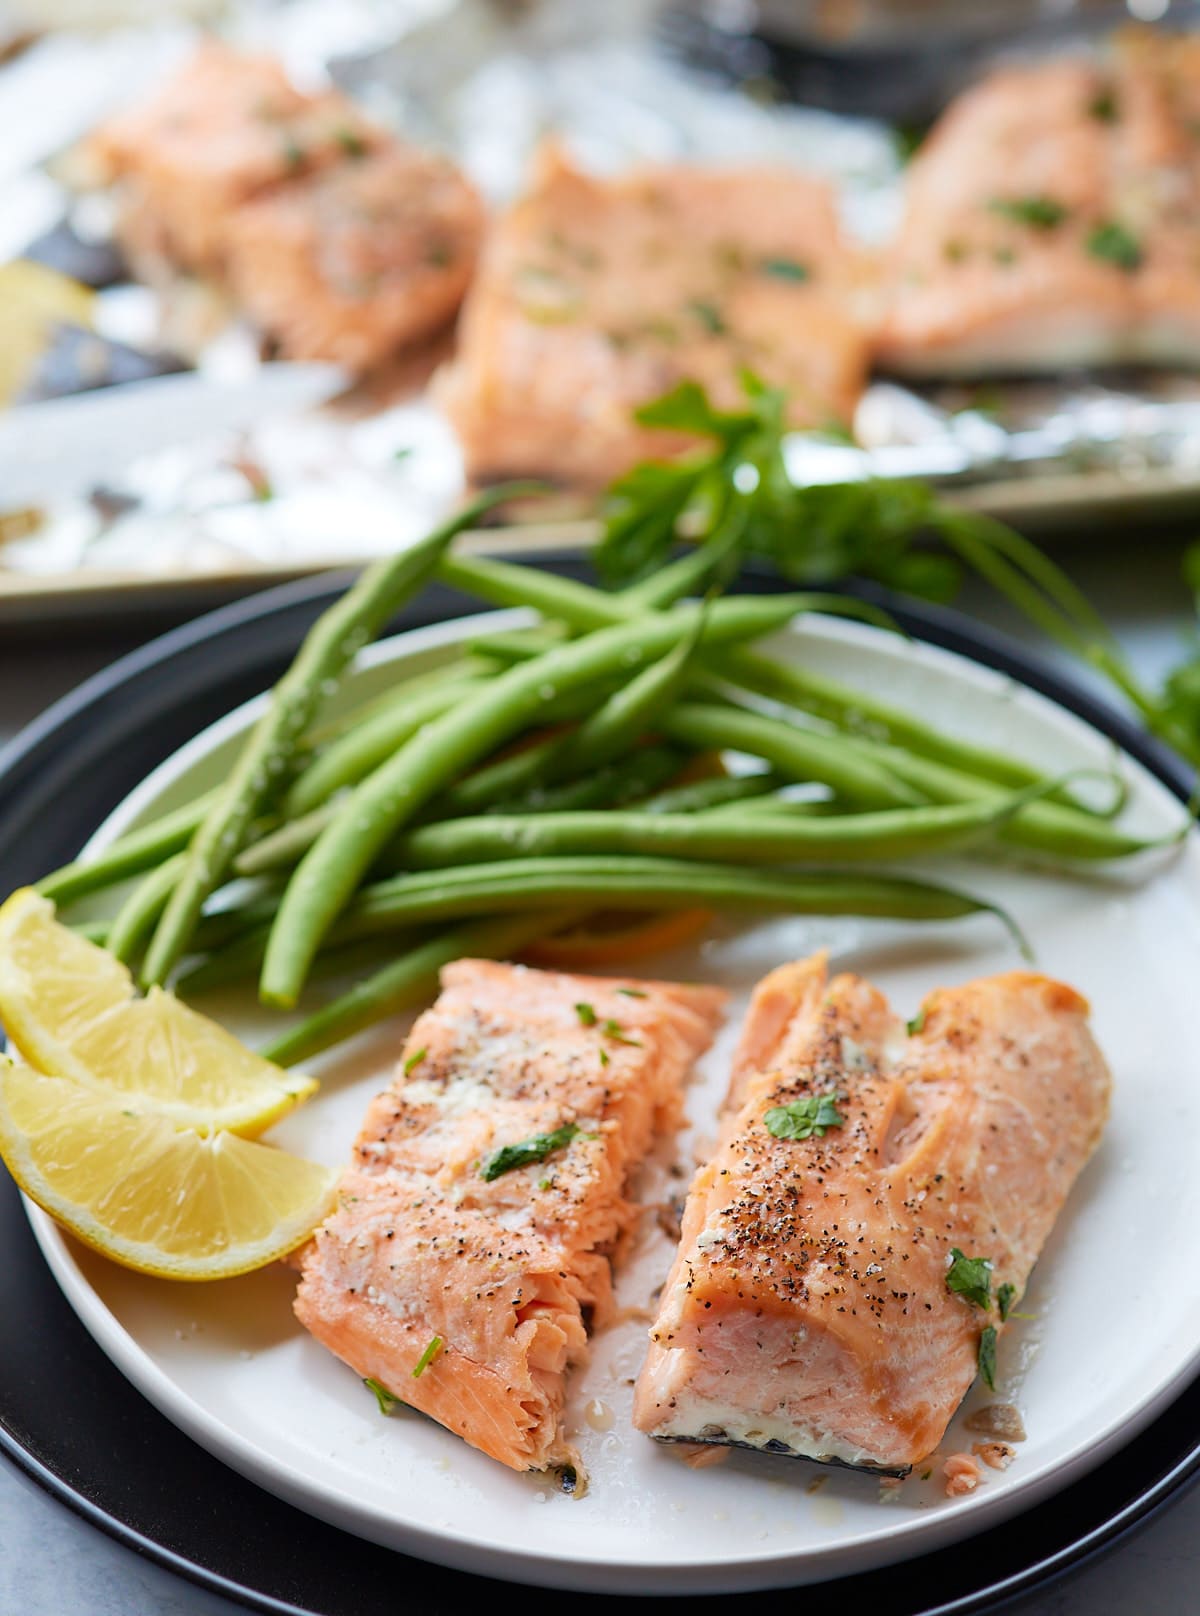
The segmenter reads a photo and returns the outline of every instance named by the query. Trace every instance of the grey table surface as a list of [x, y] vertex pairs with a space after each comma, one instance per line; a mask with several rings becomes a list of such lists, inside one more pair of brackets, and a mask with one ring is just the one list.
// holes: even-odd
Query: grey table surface
[[[79, 1519], [0, 1458], [0, 1616], [139, 1616], [146, 1611], [172, 1616], [232, 1616], [240, 1608], [143, 1559]], [[1191, 1616], [1200, 1611], [1200, 1491], [1199, 1487], [1179, 1499], [1117, 1548], [1050, 1588], [1006, 1607], [1015, 1616]], [[1094, 557], [1075, 547], [1064, 559], [1118, 632], [1137, 668], [1148, 676], [1158, 676], [1177, 657], [1189, 619], [1187, 597], [1178, 580], [1178, 550], [1175, 544], [1133, 536], [1123, 557], [1109, 547]], [[78, 683], [139, 643], [149, 631], [86, 635], [78, 624], [65, 631], [42, 630], [30, 638], [0, 629], [0, 744]], [[983, 593], [972, 590], [962, 601], [981, 621], [1006, 630], [1044, 653], [1047, 645]], [[1069, 1494], [1056, 1507], [1070, 1508]]]

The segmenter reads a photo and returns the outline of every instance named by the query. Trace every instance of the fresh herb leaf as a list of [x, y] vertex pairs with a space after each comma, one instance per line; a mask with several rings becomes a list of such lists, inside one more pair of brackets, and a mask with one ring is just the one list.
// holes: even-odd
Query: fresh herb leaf
[[524, 1141], [502, 1147], [485, 1159], [480, 1170], [481, 1177], [488, 1183], [509, 1171], [544, 1160], [554, 1152], [567, 1146], [579, 1132], [577, 1124], [569, 1123], [549, 1133], [534, 1136]]
[[412, 1378], [419, 1378], [431, 1365], [443, 1350], [444, 1344], [443, 1338], [435, 1333], [425, 1348], [412, 1372]]
[[1004, 1322], [1008, 1319], [1013, 1302], [1016, 1297], [1016, 1287], [1010, 1283], [1005, 1283], [998, 1287], [996, 1294], [996, 1300], [1001, 1321]]
[[617, 988], [617, 992], [622, 995], [637, 999], [644, 999], [648, 997], [647, 993], [643, 990], [630, 987], [621, 986]]
[[1103, 86], [1088, 103], [1088, 114], [1099, 122], [1111, 124], [1118, 121], [1119, 109], [1115, 91], [1112, 86]]
[[1142, 250], [1136, 238], [1123, 226], [1113, 221], [1106, 221], [1096, 226], [1087, 237], [1087, 250], [1092, 256], [1106, 261], [1127, 272], [1137, 271], [1142, 262]]
[[926, 1019], [926, 1009], [923, 1005], [914, 1017], [906, 1023], [906, 1029], [909, 1036], [918, 1035], [924, 1028]]
[[334, 134], [337, 142], [344, 152], [352, 159], [358, 159], [364, 156], [368, 150], [367, 145], [361, 134], [348, 126], [341, 126], [335, 130]]
[[713, 303], [703, 300], [692, 300], [687, 306], [688, 310], [710, 334], [723, 334], [727, 328], [720, 310]]
[[586, 1027], [594, 1026], [598, 1020], [593, 1006], [586, 1002], [579, 1002], [574, 1007], [580, 1024]]
[[988, 205], [992, 211], [1016, 222], [1027, 225], [1034, 229], [1046, 231], [1056, 228], [1068, 215], [1068, 209], [1055, 198], [1045, 195], [1031, 195], [1017, 198], [994, 197]]
[[285, 163], [290, 170], [297, 170], [302, 166], [306, 159], [305, 149], [290, 135], [284, 135], [282, 154]]
[[606, 1050], [602, 1048], [599, 1051], [599, 1063], [602, 1068], [606, 1068], [610, 1063], [610, 1058]]
[[381, 1413], [385, 1415], [391, 1414], [395, 1407], [401, 1400], [389, 1391], [377, 1380], [365, 1377], [363, 1383], [375, 1396]]
[[640, 1048], [644, 1047], [641, 1040], [628, 1036], [617, 1021], [611, 1018], [604, 1021], [601, 1028], [603, 1034], [618, 1043]]
[[815, 1136], [822, 1138], [829, 1128], [843, 1126], [846, 1119], [837, 1109], [838, 1093], [832, 1089], [819, 1094], [813, 1094], [781, 1106], [768, 1109], [763, 1119], [768, 1132], [774, 1137], [781, 1139], [802, 1140]]
[[428, 1051], [427, 1047], [423, 1046], [405, 1060], [403, 1069], [405, 1077], [410, 1075], [415, 1067], [426, 1058]]
[[990, 1390], [995, 1390], [996, 1354], [997, 1331], [991, 1325], [985, 1327], [981, 1334], [978, 1351], [978, 1370]]
[[798, 260], [788, 257], [768, 257], [759, 261], [759, 269], [764, 273], [775, 278], [797, 283], [808, 281], [812, 276], [808, 265]]
[[987, 1257], [969, 1258], [955, 1246], [951, 1251], [951, 1263], [946, 1272], [945, 1282], [948, 1290], [963, 1297], [974, 1305], [986, 1310], [991, 1306], [990, 1288], [991, 1284], [992, 1264]]

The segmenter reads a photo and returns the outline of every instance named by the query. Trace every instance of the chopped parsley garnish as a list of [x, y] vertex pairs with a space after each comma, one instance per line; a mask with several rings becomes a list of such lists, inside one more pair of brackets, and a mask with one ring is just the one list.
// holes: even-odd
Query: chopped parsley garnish
[[727, 329], [720, 311], [714, 304], [701, 300], [694, 300], [687, 305], [689, 312], [712, 334], [721, 334]]
[[799, 283], [809, 280], [811, 275], [809, 267], [801, 261], [788, 257], [769, 257], [759, 261], [759, 268], [764, 273], [778, 279]]
[[447, 267], [454, 262], [454, 249], [446, 242], [431, 242], [428, 247], [425, 254], [426, 263], [437, 268]]
[[289, 169], [296, 170], [306, 161], [306, 154], [302, 146], [289, 135], [284, 137], [283, 148], [283, 158]]
[[619, 987], [616, 991], [620, 994], [633, 998], [640, 999], [644, 999], [649, 995], [643, 990], [630, 987]]
[[924, 1029], [926, 1018], [926, 1009], [923, 1005], [914, 1017], [906, 1023], [906, 1029], [909, 1036], [918, 1034]]
[[1118, 120], [1119, 110], [1115, 92], [1111, 86], [1106, 86], [1097, 91], [1089, 103], [1087, 109], [1090, 116], [1100, 122], [1112, 124]]
[[609, 1018], [604, 1021], [601, 1027], [603, 1034], [616, 1042], [638, 1048], [644, 1047], [639, 1039], [628, 1036], [615, 1019]]
[[594, 1008], [590, 1003], [581, 1002], [574, 1005], [575, 1010], [581, 1025], [588, 1027], [595, 1026], [597, 1018]]
[[957, 238], [953, 238], [943, 242], [943, 256], [948, 262], [955, 263], [962, 262], [968, 255], [969, 250], [965, 242]]
[[434, 1361], [442, 1351], [444, 1344], [443, 1338], [439, 1335], [435, 1334], [428, 1343], [412, 1372], [412, 1378], [419, 1378]]
[[486, 1158], [480, 1169], [481, 1177], [488, 1183], [509, 1171], [544, 1160], [554, 1152], [567, 1146], [580, 1130], [576, 1124], [569, 1123], [549, 1133], [534, 1136], [524, 1141], [502, 1147]]
[[1006, 1283], [998, 1287], [996, 1294], [996, 1300], [1002, 1322], [1007, 1320], [1013, 1303], [1016, 1297], [1016, 1287], [1010, 1283]]
[[388, 1416], [401, 1400], [391, 1393], [377, 1380], [370, 1378], [364, 1378], [363, 1384], [375, 1395], [381, 1413]]
[[599, 1051], [599, 1063], [602, 1068], [607, 1067], [610, 1063], [610, 1058], [606, 1050], [602, 1048]]
[[995, 249], [992, 254], [993, 261], [999, 266], [1008, 267], [1015, 263], [1017, 255], [1012, 248], [1006, 246]]
[[1087, 250], [1092, 256], [1112, 263], [1119, 268], [1128, 272], [1136, 271], [1142, 263], [1142, 251], [1136, 238], [1124, 226], [1112, 221], [1107, 221], [1096, 226], [1091, 232], [1087, 241]]
[[990, 1390], [995, 1390], [996, 1350], [997, 1333], [994, 1327], [989, 1325], [983, 1329], [980, 1339], [978, 1353], [978, 1370]]
[[983, 1310], [991, 1306], [990, 1292], [992, 1267], [991, 1260], [985, 1257], [969, 1258], [955, 1246], [951, 1251], [951, 1263], [946, 1272], [946, 1286], [952, 1293], [960, 1295]]
[[1054, 198], [1044, 195], [1032, 195], [1018, 198], [993, 198], [989, 204], [991, 210], [1012, 220], [1039, 230], [1050, 230], [1056, 228], [1067, 217], [1068, 209]]
[[771, 1136], [781, 1139], [804, 1140], [813, 1136], [822, 1137], [830, 1127], [842, 1127], [846, 1119], [837, 1109], [838, 1092], [832, 1089], [819, 1094], [814, 1094], [778, 1107], [772, 1107], [764, 1115], [764, 1123]]
[[358, 159], [364, 156], [367, 151], [366, 143], [360, 134], [353, 129], [343, 126], [335, 130], [335, 138], [345, 153], [353, 159]]
[[410, 1075], [415, 1067], [428, 1055], [428, 1048], [423, 1046], [405, 1060], [403, 1069], [405, 1077]]

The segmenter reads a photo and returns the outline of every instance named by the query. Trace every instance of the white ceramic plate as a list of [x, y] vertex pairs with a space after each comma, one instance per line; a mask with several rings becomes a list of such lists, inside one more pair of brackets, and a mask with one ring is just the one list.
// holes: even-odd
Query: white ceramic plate
[[[642, 1358], [645, 1326], [632, 1320], [603, 1334], [574, 1385], [570, 1419], [592, 1478], [584, 1500], [559, 1495], [545, 1478], [510, 1473], [411, 1411], [384, 1418], [357, 1377], [306, 1336], [291, 1315], [292, 1276], [282, 1267], [211, 1286], [183, 1286], [130, 1274], [80, 1248], [34, 1208], [30, 1217], [53, 1272], [84, 1324], [128, 1379], [193, 1438], [264, 1488], [348, 1531], [455, 1568], [571, 1589], [666, 1593], [746, 1590], [826, 1579], [925, 1553], [1051, 1498], [1127, 1441], [1169, 1403], [1200, 1366], [1200, 1292], [1186, 1279], [1200, 1208], [1194, 1141], [1200, 1136], [1200, 1051], [1194, 1007], [1200, 972], [1200, 842], [1194, 834], [1174, 852], [1148, 855], [1132, 869], [1086, 879], [1046, 874], [1016, 863], [939, 866], [937, 873], [1004, 903], [1034, 940], [1040, 967], [1087, 993], [1115, 1078], [1114, 1114], [1104, 1143], [1078, 1184], [1038, 1267], [1023, 1309], [1033, 1314], [1001, 1342], [999, 1396], [1020, 1405], [1028, 1434], [1015, 1463], [964, 1499], [945, 1499], [938, 1474], [910, 1479], [885, 1502], [875, 1478], [742, 1453], [696, 1472], [630, 1428], [631, 1385]], [[735, 994], [726, 1031], [700, 1066], [688, 1102], [693, 1127], [675, 1152], [680, 1161], [710, 1133], [748, 991], [770, 966], [828, 944], [836, 962], [870, 975], [907, 1014], [929, 988], [1018, 965], [1010, 940], [990, 917], [937, 925], [782, 919], [728, 926], [702, 946], [653, 960], [653, 974], [722, 982]], [[938, 724], [1056, 769], [1112, 762], [1112, 743], [1049, 702], [959, 657], [854, 624], [808, 618], [776, 638], [775, 651], [887, 695]], [[316, 1063], [322, 1093], [273, 1132], [279, 1143], [334, 1165], [344, 1160], [368, 1099], [387, 1081], [404, 1029], [393, 1023]], [[200, 736], [152, 775], [96, 834], [94, 848], [217, 780], [258, 705], [251, 703]], [[417, 631], [375, 648], [355, 678], [358, 693], [446, 656], [481, 628], [479, 618]], [[1124, 758], [1133, 825], [1162, 834], [1178, 825], [1182, 808], [1143, 768]], [[644, 1307], [667, 1270], [670, 1242], [649, 1226], [619, 1288], [625, 1304]], [[253, 1040], [263, 1023], [246, 998], [220, 1007], [231, 1026]], [[946, 1455], [971, 1443], [956, 1421], [939, 1452]], [[493, 628], [524, 620], [511, 612], [486, 618]], [[976, 1387], [962, 1413], [992, 1400]]]

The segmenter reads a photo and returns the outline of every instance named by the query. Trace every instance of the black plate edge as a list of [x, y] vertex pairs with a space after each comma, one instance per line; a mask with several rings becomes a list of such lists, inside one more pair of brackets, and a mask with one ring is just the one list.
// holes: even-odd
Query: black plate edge
[[[98, 715], [129, 696], [131, 687], [179, 658], [211, 661], [202, 654], [227, 636], [274, 621], [288, 625], [282, 636], [265, 635], [260, 660], [267, 660], [275, 638], [296, 642], [295, 620], [313, 617], [346, 584], [345, 574], [296, 581], [231, 604], [157, 638], [93, 676], [48, 709], [0, 753], [0, 823], [21, 792], [45, 767], [58, 765]], [[1102, 700], [1002, 634], [951, 610], [893, 600], [874, 591], [863, 591], [883, 601], [906, 632], [1000, 672], [1071, 711], [1113, 740], [1186, 802], [1191, 775], [1175, 756]], [[1185, 1451], [1174, 1453], [1154, 1480], [1088, 1531], [1020, 1569], [961, 1596], [920, 1606], [921, 1616], [960, 1616], [1001, 1607], [1107, 1552], [1156, 1515], [1200, 1470], [1200, 1434]], [[271, 1616], [318, 1616], [315, 1606], [282, 1600], [194, 1561], [98, 1506], [64, 1475], [43, 1463], [0, 1421], [0, 1450], [40, 1487], [109, 1537], [199, 1586]], [[480, 607], [444, 589], [434, 611], [421, 613], [421, 621], [434, 621]], [[1173, 1420], [1195, 1385], [1129, 1447], [1143, 1445]], [[810, 1605], [823, 1588], [847, 1591], [871, 1574], [805, 1588]], [[576, 556], [539, 556], [539, 564], [577, 570]], [[477, 1588], [511, 1586], [451, 1572], [444, 1574]], [[749, 576], [742, 586], [762, 591], [780, 587], [773, 579]], [[951, 1549], [907, 1563], [908, 1568], [930, 1567]], [[157, 687], [159, 705], [172, 703], [170, 680]], [[1102, 1472], [1127, 1458], [1128, 1447], [1099, 1468]], [[1200, 1433], [1200, 1398], [1190, 1397], [1197, 1406], [1196, 1431]], [[395, 1555], [398, 1565], [426, 1565]], [[191, 1441], [176, 1431], [181, 1445]]]

